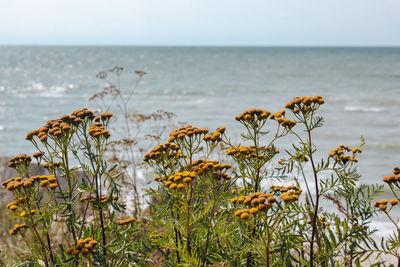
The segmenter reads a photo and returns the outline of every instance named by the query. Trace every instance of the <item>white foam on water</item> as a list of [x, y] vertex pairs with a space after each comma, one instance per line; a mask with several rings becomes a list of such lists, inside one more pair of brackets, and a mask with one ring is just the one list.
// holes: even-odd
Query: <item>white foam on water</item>
[[383, 108], [375, 107], [368, 107], [350, 106], [345, 106], [344, 110], [346, 111], [353, 112], [373, 112], [375, 113], [384, 111], [384, 109]]
[[[24, 98], [32, 95], [35, 94], [40, 97], [53, 98], [59, 98], [63, 97], [67, 89], [67, 87], [61, 86], [52, 86], [48, 87], [46, 86], [42, 83], [33, 81], [29, 86], [21, 89], [17, 90], [17, 96]], [[72, 89], [75, 85], [69, 83], [68, 88]]]
[[41, 97], [54, 98], [60, 98], [64, 96], [64, 92], [66, 91], [66, 88], [61, 86], [51, 86], [49, 89], [49, 91], [41, 93], [40, 95]]
[[4, 130], [6, 128], [2, 125], [0, 125], [0, 131]]

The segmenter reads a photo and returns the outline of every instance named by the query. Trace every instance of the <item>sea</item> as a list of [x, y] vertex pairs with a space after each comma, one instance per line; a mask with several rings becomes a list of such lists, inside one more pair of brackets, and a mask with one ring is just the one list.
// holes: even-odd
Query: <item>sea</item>
[[[248, 108], [260, 108], [275, 112], [283, 109], [285, 103], [297, 96], [307, 96], [322, 95], [326, 102], [321, 107], [319, 113], [324, 119], [324, 126], [313, 130], [313, 141], [317, 149], [316, 159], [326, 157], [332, 149], [341, 144], [355, 147], [359, 145], [361, 136], [367, 141], [359, 158], [359, 171], [362, 176], [360, 181], [368, 184], [381, 183], [382, 177], [391, 174], [392, 169], [400, 164], [400, 48], [396, 47], [176, 47], [94, 46], [0, 46], [0, 155], [8, 156], [35, 151], [32, 145], [24, 139], [28, 131], [38, 128], [48, 120], [84, 107], [95, 109], [99, 107], [89, 98], [103, 89], [108, 82], [95, 76], [101, 71], [108, 71], [116, 66], [123, 67], [119, 81], [123, 93], [136, 88], [129, 105], [129, 110], [147, 114], [160, 110], [174, 113], [177, 124], [185, 124], [212, 129], [226, 125], [228, 134], [237, 143], [241, 142], [240, 134], [245, 129], [233, 118]], [[285, 150], [290, 150], [293, 139], [287, 138], [277, 142], [281, 157], [285, 157]], [[147, 72], [136, 86], [136, 70]], [[272, 123], [266, 127], [272, 137], [274, 127]], [[108, 75], [108, 81], [117, 82], [115, 75]]]

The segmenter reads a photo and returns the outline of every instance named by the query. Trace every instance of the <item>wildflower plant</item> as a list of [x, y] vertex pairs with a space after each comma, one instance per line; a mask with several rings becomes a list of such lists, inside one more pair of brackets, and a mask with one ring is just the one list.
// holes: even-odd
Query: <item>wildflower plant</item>
[[[234, 118], [245, 127], [241, 144], [235, 146], [225, 133], [225, 128], [220, 128], [210, 134], [205, 130], [187, 126], [171, 132], [168, 142], [153, 149], [144, 158], [153, 168], [159, 188], [150, 192], [152, 199], [150, 205], [155, 229], [163, 229], [157, 244], [167, 264], [195, 265], [224, 264], [236, 266], [329, 266], [350, 266], [359, 264], [368, 258], [365, 246], [373, 232], [369, 227], [370, 220], [375, 213], [368, 205], [374, 196], [380, 191], [381, 187], [359, 184], [360, 176], [357, 171], [357, 156], [361, 151], [360, 147], [351, 149], [342, 145], [335, 149], [324, 159], [315, 162], [316, 147], [312, 140], [313, 131], [322, 126], [323, 119], [316, 113], [325, 100], [320, 96], [295, 98], [285, 105], [286, 109], [273, 114], [267, 110], [257, 109], [247, 110]], [[276, 146], [276, 140], [293, 134], [300, 141], [292, 146], [295, 151], [286, 151], [289, 158], [278, 160], [279, 166], [274, 168], [275, 158], [279, 151]], [[226, 155], [230, 157], [236, 165], [229, 167], [211, 160], [218, 144], [226, 146]], [[320, 207], [322, 201], [332, 202], [339, 211], [324, 210]], [[292, 176], [292, 185], [275, 185]], [[311, 167], [311, 180], [304, 170], [306, 165]], [[215, 177], [227, 177], [216, 183]], [[303, 182], [305, 186], [305, 191], [299, 186]], [[316, 188], [311, 192], [311, 184]], [[217, 172], [222, 167], [221, 175]], [[224, 174], [227, 169], [230, 173]]]
[[[26, 140], [30, 141], [38, 150], [33, 156], [37, 162], [38, 167], [42, 164], [47, 170], [48, 174], [31, 176], [28, 170], [33, 157], [23, 154], [12, 158], [9, 163], [9, 167], [14, 168], [20, 176], [7, 180], [2, 183], [5, 189], [11, 192], [16, 199], [6, 207], [24, 223], [15, 225], [9, 234], [14, 235], [26, 230], [30, 231], [34, 241], [29, 243], [31, 250], [31, 261], [43, 262], [45, 266], [57, 264], [104, 264], [110, 262], [125, 260], [127, 258], [115, 256], [115, 251], [120, 250], [121, 243], [127, 240], [121, 240], [115, 244], [115, 240], [110, 241], [109, 233], [114, 232], [128, 221], [118, 223], [117, 219], [124, 206], [119, 200], [119, 186], [116, 182], [118, 175], [113, 172], [114, 166], [109, 166], [103, 157], [111, 134], [107, 129], [112, 114], [104, 113], [98, 116], [88, 109], [82, 109], [73, 112], [58, 119], [48, 121], [43, 127], [27, 133]], [[62, 243], [56, 243], [50, 236], [55, 229], [67, 229]]]
[[231, 176], [226, 172], [232, 167], [228, 164], [221, 164], [216, 160], [208, 160], [220, 141], [225, 131], [225, 127], [220, 128], [210, 134], [208, 129], [202, 129], [188, 125], [171, 132], [167, 143], [157, 146], [150, 152], [144, 156], [144, 160], [154, 167], [156, 176], [155, 181], [159, 182], [159, 191], [151, 191], [151, 196], [163, 205], [152, 204], [151, 208], [155, 221], [168, 229], [163, 245], [167, 249], [175, 252], [175, 257], [166, 259], [176, 263], [187, 262], [195, 264], [206, 263], [210, 249], [215, 243], [216, 237], [212, 231], [218, 214], [219, 207], [223, 204], [222, 200], [227, 198], [228, 189], [231, 183]]
[[399, 199], [400, 179], [400, 169], [397, 167], [392, 170], [392, 174], [385, 176], [382, 180], [390, 189], [394, 197], [391, 200], [383, 199], [376, 201], [372, 204], [373, 208], [380, 214], [383, 214], [386, 219], [395, 227], [393, 233], [386, 237], [382, 237], [379, 244], [376, 239], [371, 238], [367, 244], [368, 257], [374, 255], [376, 259], [382, 254], [394, 256], [397, 260], [397, 265], [400, 265], [400, 236], [399, 217], [396, 218], [396, 208], [399, 204], [400, 198]]

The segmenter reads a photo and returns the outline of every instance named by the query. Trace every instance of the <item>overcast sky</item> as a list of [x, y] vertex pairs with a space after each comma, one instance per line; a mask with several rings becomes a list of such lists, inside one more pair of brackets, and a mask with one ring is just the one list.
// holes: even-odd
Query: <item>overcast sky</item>
[[16, 44], [97, 45], [248, 45], [257, 46], [272, 45], [297, 46], [306, 45], [395, 46], [400, 46], [400, 0], [0, 0], [0, 44]]

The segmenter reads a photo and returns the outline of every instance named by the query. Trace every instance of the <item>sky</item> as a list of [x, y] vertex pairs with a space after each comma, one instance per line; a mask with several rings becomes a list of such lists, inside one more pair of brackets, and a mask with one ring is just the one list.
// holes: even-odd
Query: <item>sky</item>
[[400, 0], [0, 0], [0, 45], [158, 45], [235, 46], [400, 46]]

